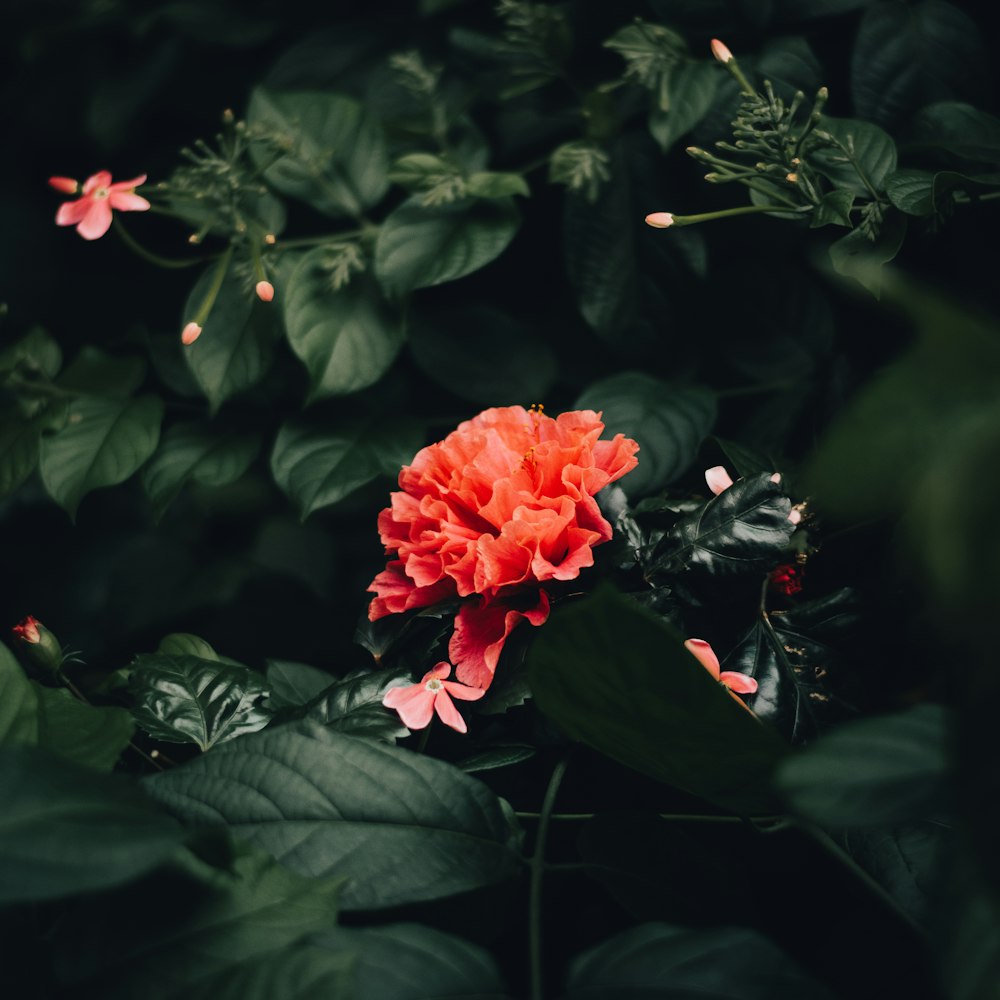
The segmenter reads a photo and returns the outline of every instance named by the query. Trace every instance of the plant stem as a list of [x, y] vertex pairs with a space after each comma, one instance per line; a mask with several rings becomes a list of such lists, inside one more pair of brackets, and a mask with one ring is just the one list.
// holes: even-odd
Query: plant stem
[[[709, 823], [742, 823], [745, 819], [754, 824], [761, 823], [769, 823], [785, 819], [779, 815], [755, 816], [747, 817], [724, 815], [685, 814], [673, 814], [661, 813], [657, 816], [665, 821], [678, 822]], [[584, 821], [594, 818], [595, 813], [552, 813], [547, 817], [551, 821]], [[519, 811], [514, 814], [520, 819], [541, 819], [541, 813], [526, 811]]]
[[541, 808], [533, 855], [530, 863], [529, 924], [530, 1000], [543, 1000], [543, 988], [541, 942], [541, 896], [542, 878], [545, 870], [544, 853], [550, 819], [558, 790], [569, 761], [565, 757], [556, 764], [547, 787]]
[[420, 754], [424, 754], [429, 740], [431, 730], [433, 723], [433, 719], [422, 732], [415, 751]]
[[148, 250], [134, 239], [118, 219], [114, 217], [113, 225], [117, 233], [128, 247], [140, 257], [157, 266], [169, 269], [180, 269], [197, 266], [212, 258], [216, 255], [186, 259], [168, 258], [163, 257]]
[[363, 231], [360, 227], [352, 230], [346, 230], [342, 232], [310, 237], [304, 237], [287, 240], [279, 238], [275, 244], [275, 249], [280, 250], [299, 247], [305, 247], [351, 239], [361, 235]]

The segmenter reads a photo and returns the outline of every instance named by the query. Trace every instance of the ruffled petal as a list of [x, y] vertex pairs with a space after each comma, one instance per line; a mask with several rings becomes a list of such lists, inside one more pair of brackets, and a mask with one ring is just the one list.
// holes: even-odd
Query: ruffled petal
[[84, 217], [77, 227], [77, 231], [84, 239], [93, 240], [100, 238], [107, 232], [111, 225], [112, 219], [112, 211], [107, 199], [92, 200]]
[[445, 691], [439, 691], [434, 700], [434, 709], [442, 722], [458, 732], [463, 734], [467, 732], [467, 726], [464, 719]]

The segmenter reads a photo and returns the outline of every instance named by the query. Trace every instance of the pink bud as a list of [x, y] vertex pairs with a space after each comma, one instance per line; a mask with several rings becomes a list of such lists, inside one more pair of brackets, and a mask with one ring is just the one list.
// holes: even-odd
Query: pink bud
[[802, 519], [802, 515], [801, 511], [793, 507], [788, 516], [788, 520], [794, 525], [798, 525]]
[[776, 472], [770, 477], [769, 481], [775, 484], [780, 484], [781, 480], [781, 474]]
[[646, 224], [654, 228], [668, 228], [674, 224], [674, 218], [672, 213], [666, 212], [655, 212], [648, 214], [645, 218]]
[[11, 629], [15, 637], [22, 641], [33, 645], [39, 643], [41, 639], [39, 627], [42, 624], [32, 616], [29, 615]]
[[264, 302], [272, 302], [275, 292], [273, 285], [269, 282], [265, 280], [260, 280], [255, 287], [255, 291], [259, 299]]
[[710, 490], [714, 495], [718, 495], [733, 485], [733, 480], [723, 466], [717, 466], [706, 470], [705, 475], [706, 482]]
[[80, 186], [77, 180], [65, 177], [56, 176], [49, 178], [48, 182], [51, 187], [63, 193], [70, 194], [76, 194]]
[[711, 50], [715, 59], [721, 63], [726, 64], [733, 60], [733, 54], [725, 44], [718, 39], [711, 39]]
[[188, 346], [194, 343], [202, 333], [202, 327], [198, 324], [192, 321], [185, 326], [181, 334], [181, 341], [183, 345]]

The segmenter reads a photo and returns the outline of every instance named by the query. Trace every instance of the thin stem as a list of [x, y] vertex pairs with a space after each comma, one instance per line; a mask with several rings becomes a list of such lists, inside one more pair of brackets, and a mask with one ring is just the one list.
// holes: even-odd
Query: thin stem
[[[730, 217], [767, 212], [777, 212], [788, 213], [790, 209], [787, 205], [769, 205], [747, 205], [713, 212], [684, 216], [674, 215], [672, 225], [677, 226], [688, 225]], [[801, 213], [803, 209], [796, 207], [795, 210]]]
[[289, 240], [279, 239], [274, 246], [278, 250], [319, 245], [357, 237], [363, 234], [362, 227], [337, 233], [310, 237], [303, 237]]
[[[713, 823], [723, 823], [732, 824], [744, 822], [744, 817], [724, 815], [678, 814], [658, 813], [659, 819], [674, 822]], [[595, 813], [551, 813], [547, 819], [554, 821], [584, 821], [594, 818]], [[752, 823], [770, 823], [785, 819], [781, 815], [747, 816], [746, 820]], [[542, 818], [540, 813], [527, 811], [519, 811], [514, 814], [520, 819], [534, 820]]]
[[127, 246], [140, 257], [157, 266], [169, 269], [181, 269], [200, 265], [218, 255], [212, 255], [187, 259], [165, 258], [148, 250], [136, 241], [128, 232], [116, 216], [112, 221], [116, 232]]
[[543, 987], [541, 941], [541, 898], [542, 878], [545, 869], [544, 854], [550, 819], [556, 796], [568, 764], [568, 759], [564, 757], [555, 766], [543, 799], [533, 855], [530, 862], [529, 927], [530, 1000], [543, 1000]]
[[425, 754], [433, 723], [433, 719], [422, 732], [415, 751], [420, 754]]

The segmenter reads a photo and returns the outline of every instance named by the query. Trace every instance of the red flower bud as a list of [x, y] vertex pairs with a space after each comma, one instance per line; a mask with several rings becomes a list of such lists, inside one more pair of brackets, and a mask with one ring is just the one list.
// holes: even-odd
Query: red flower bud
[[265, 280], [260, 280], [255, 287], [255, 291], [259, 299], [264, 302], [272, 302], [275, 292], [273, 285], [269, 282]]
[[38, 644], [41, 640], [41, 636], [39, 630], [40, 622], [32, 616], [29, 615], [12, 628], [12, 632], [17, 639], [23, 642], [31, 644]]
[[183, 329], [181, 336], [182, 345], [188, 346], [194, 343], [202, 333], [202, 327], [194, 322], [189, 322]]

